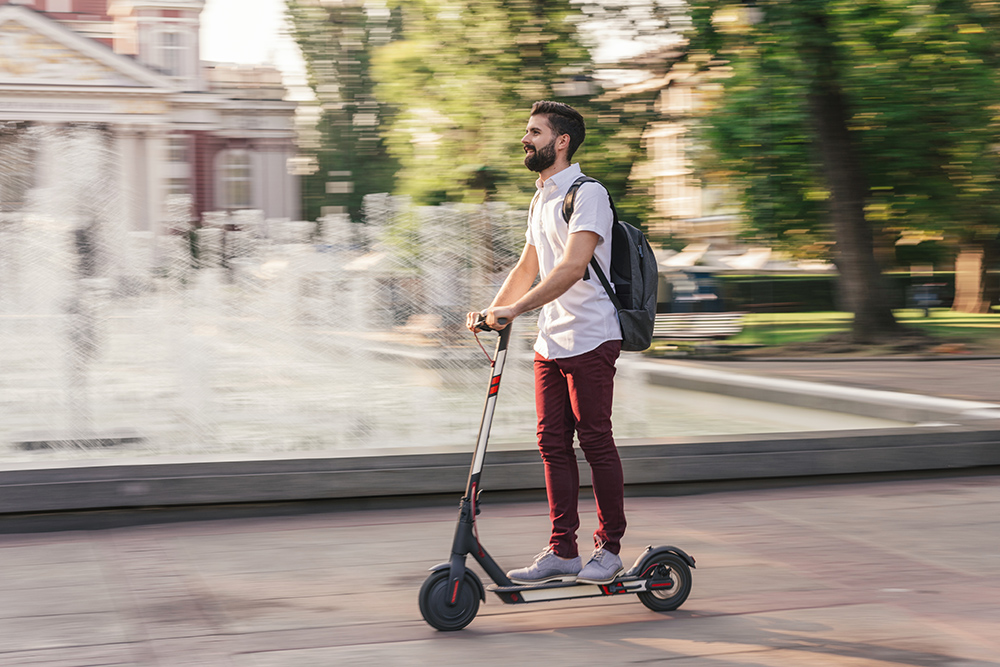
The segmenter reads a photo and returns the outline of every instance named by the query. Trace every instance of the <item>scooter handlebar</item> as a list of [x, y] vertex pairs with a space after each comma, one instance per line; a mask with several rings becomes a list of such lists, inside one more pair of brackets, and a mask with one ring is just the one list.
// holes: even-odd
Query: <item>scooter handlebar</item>
[[[480, 313], [479, 317], [475, 325], [475, 328], [480, 331], [493, 331], [493, 328], [486, 324], [486, 319], [484, 314]], [[508, 322], [508, 318], [498, 318], [497, 320], [498, 324], [502, 325], [506, 325]]]

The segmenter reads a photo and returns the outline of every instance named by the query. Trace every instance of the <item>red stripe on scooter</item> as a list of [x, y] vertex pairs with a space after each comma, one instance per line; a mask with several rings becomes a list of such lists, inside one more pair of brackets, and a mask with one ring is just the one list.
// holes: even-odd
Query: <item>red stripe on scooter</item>
[[456, 603], [459, 584], [461, 582], [457, 581], [456, 580], [454, 587], [453, 594], [451, 600], [452, 604]]
[[497, 395], [499, 387], [500, 380], [500, 376], [494, 376], [492, 380], [489, 392], [489, 396], [493, 396]]

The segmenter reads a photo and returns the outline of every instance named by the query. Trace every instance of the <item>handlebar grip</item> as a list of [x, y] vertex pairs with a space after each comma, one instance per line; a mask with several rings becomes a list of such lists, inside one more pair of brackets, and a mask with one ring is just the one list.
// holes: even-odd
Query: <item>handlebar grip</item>
[[[492, 331], [493, 329], [486, 324], [486, 320], [485, 315], [481, 314], [480, 315], [476, 323], [476, 328], [482, 331]], [[509, 322], [508, 318], [497, 318], [497, 322], [500, 326], [504, 326]]]

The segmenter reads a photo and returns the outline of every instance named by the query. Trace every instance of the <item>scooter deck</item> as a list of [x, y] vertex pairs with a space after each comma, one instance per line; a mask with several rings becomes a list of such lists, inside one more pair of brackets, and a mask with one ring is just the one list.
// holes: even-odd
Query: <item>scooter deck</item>
[[565, 588], [578, 588], [582, 586], [615, 586], [620, 583], [639, 581], [639, 577], [622, 575], [605, 584], [596, 584], [573, 581], [553, 581], [537, 584], [524, 584], [508, 586], [500, 586], [496, 584], [491, 584], [485, 587], [488, 592], [501, 593], [523, 592], [529, 590], [543, 590]]
[[[624, 594], [632, 594], [644, 592], [650, 589], [650, 580], [633, 576], [621, 576], [607, 584], [593, 584], [578, 582], [553, 582], [529, 585], [499, 586], [495, 584], [487, 586], [486, 590], [499, 596], [504, 603], [511, 604], [593, 597], [603, 597]], [[672, 582], [667, 581], [666, 585], [671, 586]]]

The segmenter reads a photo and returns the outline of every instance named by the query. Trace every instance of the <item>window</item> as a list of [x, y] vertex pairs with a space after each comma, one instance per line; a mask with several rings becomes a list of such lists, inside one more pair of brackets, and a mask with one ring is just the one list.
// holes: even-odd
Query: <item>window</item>
[[232, 150], [224, 152], [220, 161], [220, 185], [221, 207], [225, 209], [250, 208], [252, 204], [252, 175], [250, 155], [246, 150]]
[[186, 135], [170, 135], [168, 139], [168, 161], [172, 163], [182, 163], [187, 164], [189, 161], [189, 137]]
[[185, 74], [185, 51], [184, 36], [180, 32], [172, 31], [160, 33], [159, 39], [160, 61], [162, 69], [168, 74], [174, 76], [181, 76]]

